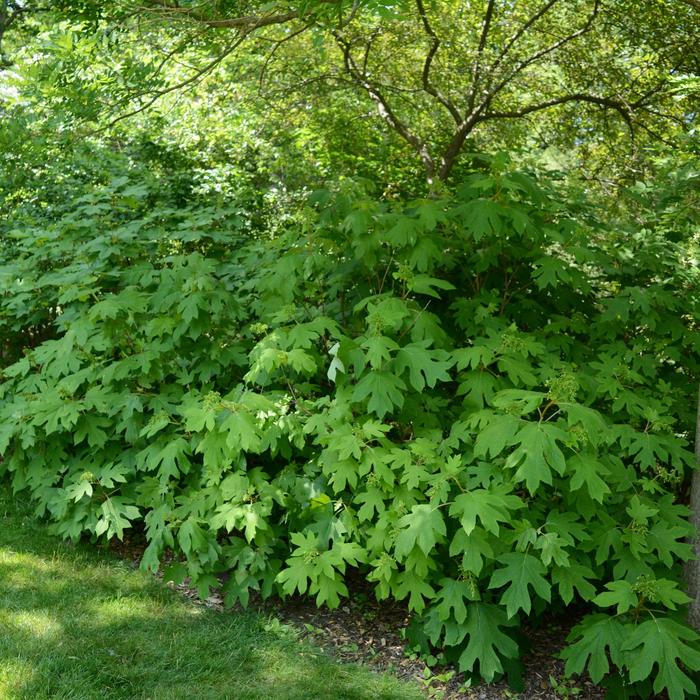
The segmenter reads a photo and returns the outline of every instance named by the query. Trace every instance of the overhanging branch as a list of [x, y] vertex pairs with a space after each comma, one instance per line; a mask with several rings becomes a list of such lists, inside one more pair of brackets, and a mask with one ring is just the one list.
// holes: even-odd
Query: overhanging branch
[[616, 110], [629, 123], [632, 119], [633, 109], [637, 107], [638, 103], [627, 104], [615, 98], [598, 96], [582, 93], [573, 93], [512, 110], [494, 111], [487, 111], [482, 114], [480, 121], [517, 118], [556, 106], [574, 102], [584, 102]]
[[462, 118], [455, 105], [440, 92], [432, 83], [430, 79], [430, 73], [433, 61], [440, 47], [440, 40], [434, 31], [428, 17], [422, 0], [416, 0], [416, 5], [423, 28], [425, 32], [431, 40], [430, 46], [425, 58], [421, 78], [424, 91], [428, 94], [436, 98], [441, 105], [445, 107], [457, 124], [461, 122]]
[[104, 131], [114, 126], [119, 122], [136, 115], [148, 109], [157, 101], [162, 97], [168, 94], [196, 84], [208, 74], [239, 46], [246, 39], [245, 34], [236, 37], [238, 38], [226, 47], [215, 59], [208, 63], [189, 77], [171, 86], [153, 92], [150, 97], [146, 102], [131, 110], [116, 117], [98, 131]]
[[[582, 27], [566, 36], [563, 37], [552, 44], [536, 52], [527, 58], [518, 62], [505, 78], [498, 82], [496, 86], [490, 89], [482, 101], [478, 111], [486, 109], [494, 97], [520, 73], [526, 68], [532, 65], [542, 58], [554, 52], [566, 44], [571, 42], [581, 37], [590, 31], [598, 14], [600, 5], [600, 0], [594, 0], [594, 5], [591, 13]], [[551, 2], [545, 7], [548, 9], [555, 3]], [[541, 12], [540, 17], [545, 12]]]
[[5, 54], [2, 45], [3, 40], [6, 32], [26, 14], [30, 10], [27, 6], [6, 0], [0, 0], [0, 68], [8, 67], [13, 63]]
[[334, 30], [333, 35], [343, 54], [343, 58], [346, 70], [351, 76], [357, 85], [363, 88], [375, 103], [380, 117], [402, 138], [409, 143], [419, 156], [426, 171], [426, 177], [429, 185], [433, 185], [435, 174], [435, 163], [425, 142], [410, 130], [408, 126], [397, 116], [381, 91], [359, 68], [353, 58], [350, 43]]
[[474, 107], [479, 84], [480, 83], [483, 55], [487, 42], [493, 16], [495, 0], [489, 0], [484, 17], [476, 57], [472, 71], [471, 84], [468, 101], [468, 112], [471, 113]]
[[515, 43], [542, 17], [560, 0], [549, 0], [543, 7], [532, 15], [506, 42], [494, 64], [494, 69], [498, 67]]
[[301, 12], [297, 10], [258, 15], [253, 14], [229, 18], [212, 18], [201, 12], [197, 7], [189, 8], [164, 0], [149, 0], [147, 10], [160, 10], [167, 14], [179, 15], [184, 18], [189, 19], [213, 28], [222, 28], [237, 29], [245, 33], [264, 27], [286, 23], [301, 17]]

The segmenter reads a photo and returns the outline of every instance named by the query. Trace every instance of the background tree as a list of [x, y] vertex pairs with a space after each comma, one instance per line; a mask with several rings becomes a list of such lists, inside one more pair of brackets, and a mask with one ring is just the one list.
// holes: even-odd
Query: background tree
[[[261, 56], [256, 68], [261, 89], [322, 102], [338, 91], [350, 90], [370, 101], [387, 129], [420, 159], [428, 182], [447, 179], [469, 137], [481, 131], [487, 141], [503, 130], [503, 123], [557, 110], [553, 121], [565, 124], [566, 142], [587, 141], [586, 133], [608, 134], [620, 124], [634, 137], [648, 136], [658, 140], [684, 124], [687, 104], [670, 98], [674, 77], [698, 71], [697, 43], [700, 39], [696, 14], [685, 2], [627, 3], [619, 0], [526, 2], [514, 4], [491, 2], [425, 4], [420, 0], [385, 7], [366, 2], [346, 6], [323, 2], [296, 7], [248, 4], [245, 8], [226, 2], [179, 5], [168, 2], [152, 2], [132, 7], [120, 2], [114, 21], [140, 32], [140, 40], [152, 43], [158, 57], [140, 71], [139, 93], [127, 89], [111, 108], [113, 121], [149, 107], [164, 96], [189, 87], [244, 48], [248, 55]], [[169, 81], [163, 67], [193, 46], [208, 48], [209, 59], [202, 60], [180, 81]], [[110, 22], [110, 5], [96, 3], [91, 6], [94, 17]], [[526, 125], [502, 143], [510, 146], [531, 127]]]
[[[677, 78], [698, 72], [697, 46], [700, 39], [696, 10], [684, 0], [632, 3], [621, 0], [591, 0], [509, 3], [497, 2], [441, 3], [405, 2], [387, 6], [362, 1], [349, 6], [327, 2], [274, 6], [250, 3], [244, 6], [224, 1], [179, 4], [170, 2], [108, 3], [91, 0], [42, 8], [79, 24], [81, 49], [98, 53], [111, 44], [121, 46], [122, 60], [110, 66], [108, 61], [95, 61], [86, 69], [66, 46], [53, 48], [66, 82], [73, 79], [75, 106], [82, 119], [111, 124], [191, 89], [212, 72], [227, 76], [228, 85], [246, 83], [248, 100], [256, 82], [260, 99], [281, 109], [340, 115], [340, 105], [356, 129], [372, 111], [381, 124], [377, 132], [392, 140], [392, 151], [420, 162], [424, 178], [433, 182], [448, 177], [463, 150], [480, 150], [485, 143], [512, 151], [526, 143], [582, 154], [577, 165], [594, 177], [643, 172], [646, 145], [664, 139], [670, 143], [686, 129], [693, 106], [673, 92]], [[147, 54], [137, 49], [149, 45]]]

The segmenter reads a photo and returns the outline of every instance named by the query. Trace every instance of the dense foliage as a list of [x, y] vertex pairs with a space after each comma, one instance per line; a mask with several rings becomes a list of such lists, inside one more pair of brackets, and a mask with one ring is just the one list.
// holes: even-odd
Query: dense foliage
[[[373, 120], [351, 127], [364, 98], [326, 83], [290, 109], [287, 94], [267, 105], [258, 88], [271, 59], [254, 52], [217, 67], [189, 102], [167, 97], [181, 70], [133, 41], [125, 13], [118, 29], [101, 23], [106, 4], [87, 1], [65, 11], [72, 24], [42, 25], [41, 14], [22, 25], [34, 42], [0, 96], [0, 114], [11, 127], [0, 132], [5, 167], [0, 182], [0, 476], [29, 494], [63, 537], [121, 538], [130, 527], [145, 532], [144, 568], [156, 570], [166, 558], [168, 579], [190, 579], [203, 597], [222, 581], [227, 603], [248, 603], [251, 593], [313, 596], [319, 605], [339, 606], [352, 571], [366, 576], [378, 598], [404, 601], [413, 615], [411, 644], [487, 681], [507, 674], [516, 685], [524, 628], [565, 612], [579, 619], [563, 653], [569, 675], [586, 672], [620, 698], [666, 691], [673, 700], [694, 694], [700, 666], [700, 638], [687, 624], [681, 568], [691, 557], [688, 496], [700, 355], [700, 270], [698, 266], [698, 167], [687, 104], [697, 85], [693, 78], [675, 76], [662, 113], [644, 100], [644, 148], [606, 165], [606, 154], [627, 143], [627, 135], [581, 110], [568, 129], [543, 114], [534, 132], [553, 141], [503, 155], [496, 147], [521, 141], [530, 121], [481, 138], [493, 155], [458, 150], [440, 183], [409, 159], [415, 143], [394, 128], [385, 134]], [[645, 42], [645, 69], [637, 52], [618, 57], [597, 24], [598, 2], [591, 23], [600, 72], [583, 73], [584, 47], [539, 56], [538, 41], [587, 12], [558, 5], [542, 34], [520, 36], [562, 84], [599, 91], [615, 82], [643, 92], [677, 60], [690, 71], [694, 57], [677, 49], [686, 33], [667, 15], [644, 12], [634, 34], [620, 1], [601, 5], [601, 17], [629, 44]], [[409, 29], [409, 18], [366, 4], [341, 39], [358, 51], [362, 38], [391, 26], [375, 47], [393, 83], [440, 24]], [[323, 40], [335, 31], [322, 3], [291, 18], [310, 22], [298, 41], [269, 40], [295, 72], [313, 57], [321, 73], [337, 58]], [[430, 81], [419, 99], [402, 101], [399, 116], [437, 155], [449, 135], [430, 107]], [[491, 25], [488, 2], [474, 81], [493, 79], [519, 13]], [[103, 102], [134, 106], [131, 91], [163, 97], [169, 109], [112, 124], [109, 133], [84, 130], [102, 116]], [[523, 66], [483, 110], [496, 120], [528, 107], [532, 75]], [[218, 33], [187, 45], [187, 62], [210, 55], [224, 41]], [[673, 51], [654, 38], [654, 26], [678, 37]], [[564, 169], [583, 158], [588, 181]], [[388, 64], [398, 41], [410, 57]], [[218, 101], [213, 95], [234, 89], [239, 102]], [[639, 168], [631, 179], [615, 180], [630, 162]], [[474, 59], [454, 49], [453, 68]], [[438, 88], [451, 90], [446, 61]], [[676, 150], [653, 134], [664, 127]], [[227, 89], [228, 70], [244, 77]], [[387, 82], [392, 101], [401, 91]]]
[[474, 173], [449, 197], [393, 205], [375, 200], [356, 182], [315, 195], [296, 223], [273, 241], [247, 231], [234, 207], [168, 206], [165, 184], [123, 177], [87, 191], [51, 222], [26, 220], [7, 236], [11, 261], [2, 268], [4, 337], [49, 336], [4, 370], [2, 425], [3, 467], [17, 488], [29, 488], [63, 535], [122, 535], [124, 529], [143, 521], [149, 543], [143, 565], [155, 569], [166, 547], [185, 556], [167, 575], [192, 578], [203, 595], [227, 569], [226, 600], [247, 602], [250, 591], [313, 594], [319, 604], [339, 605], [347, 567], [362, 567], [381, 598], [407, 599], [424, 643], [450, 650], [463, 668], [491, 680], [518, 654], [514, 625], [583, 600], [601, 608], [574, 629], [566, 667], [599, 680], [610, 671], [606, 649], [626, 681], [643, 681], [656, 661], [655, 686], [680, 697], [693, 686], [682, 668], [700, 668], [694, 633], [682, 624], [678, 563], [689, 558], [687, 512], [675, 499], [693, 458], [686, 448], [697, 365], [698, 275], [684, 246], [663, 226], [611, 233], [582, 205], [495, 161], [490, 172]]

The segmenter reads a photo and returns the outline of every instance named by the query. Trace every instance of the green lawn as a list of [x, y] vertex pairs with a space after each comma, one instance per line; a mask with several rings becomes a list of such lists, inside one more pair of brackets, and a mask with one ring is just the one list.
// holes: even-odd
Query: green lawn
[[195, 606], [146, 575], [132, 570], [128, 565], [83, 546], [72, 546], [46, 535], [44, 527], [33, 521], [24, 505], [0, 487], [0, 699], [5, 700], [76, 699], [85, 700], [93, 698], [187, 700], [317, 699], [418, 699], [422, 694], [413, 686], [363, 668], [337, 663], [317, 649], [296, 639], [288, 627], [269, 624], [270, 619], [255, 613], [218, 613]]

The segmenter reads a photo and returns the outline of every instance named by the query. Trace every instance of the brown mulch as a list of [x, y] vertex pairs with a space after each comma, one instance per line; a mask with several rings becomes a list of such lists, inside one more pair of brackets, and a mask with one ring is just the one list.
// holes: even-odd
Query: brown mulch
[[[449, 668], [429, 669], [408, 647], [403, 635], [409, 624], [408, 611], [398, 603], [378, 602], [371, 597], [362, 581], [350, 582], [351, 597], [336, 610], [318, 609], [309, 598], [272, 599], [265, 601], [251, 597], [251, 608], [267, 613], [295, 629], [300, 636], [323, 648], [342, 661], [362, 664], [418, 683], [424, 688], [426, 697], [442, 700], [522, 700], [576, 698], [582, 700], [603, 700], [606, 691], [586, 678], [568, 681], [564, 678], [563, 663], [555, 657], [563, 647], [568, 630], [559, 620], [541, 628], [525, 630], [532, 649], [524, 656], [523, 692], [510, 690], [506, 681], [469, 687], [466, 677]], [[225, 612], [223, 599], [217, 591], [205, 600], [200, 600], [195, 590], [184, 583], [173, 587], [198, 605]], [[143, 550], [138, 543], [116, 542], [109, 548], [119, 556], [130, 561], [137, 568]]]
[[400, 632], [408, 627], [409, 621], [406, 609], [398, 604], [379, 603], [370, 600], [348, 601], [336, 610], [319, 609], [308, 599], [294, 599], [283, 602], [277, 601], [264, 607], [284, 622], [294, 626], [342, 660], [360, 663], [421, 683], [429, 695], [447, 700], [488, 700], [508, 698], [559, 698], [567, 696], [555, 692], [550, 681], [550, 675], [563, 687], [579, 688], [578, 698], [597, 699], [604, 697], [604, 690], [581, 680], [575, 686], [563, 680], [563, 663], [554, 656], [564, 646], [565, 630], [560, 627], [532, 630], [528, 635], [533, 650], [523, 659], [526, 670], [524, 676], [524, 689], [520, 694], [508, 689], [506, 681], [472, 688], [465, 687], [465, 676], [446, 669], [433, 669], [431, 683], [426, 680], [426, 665], [407, 649], [407, 645]]

